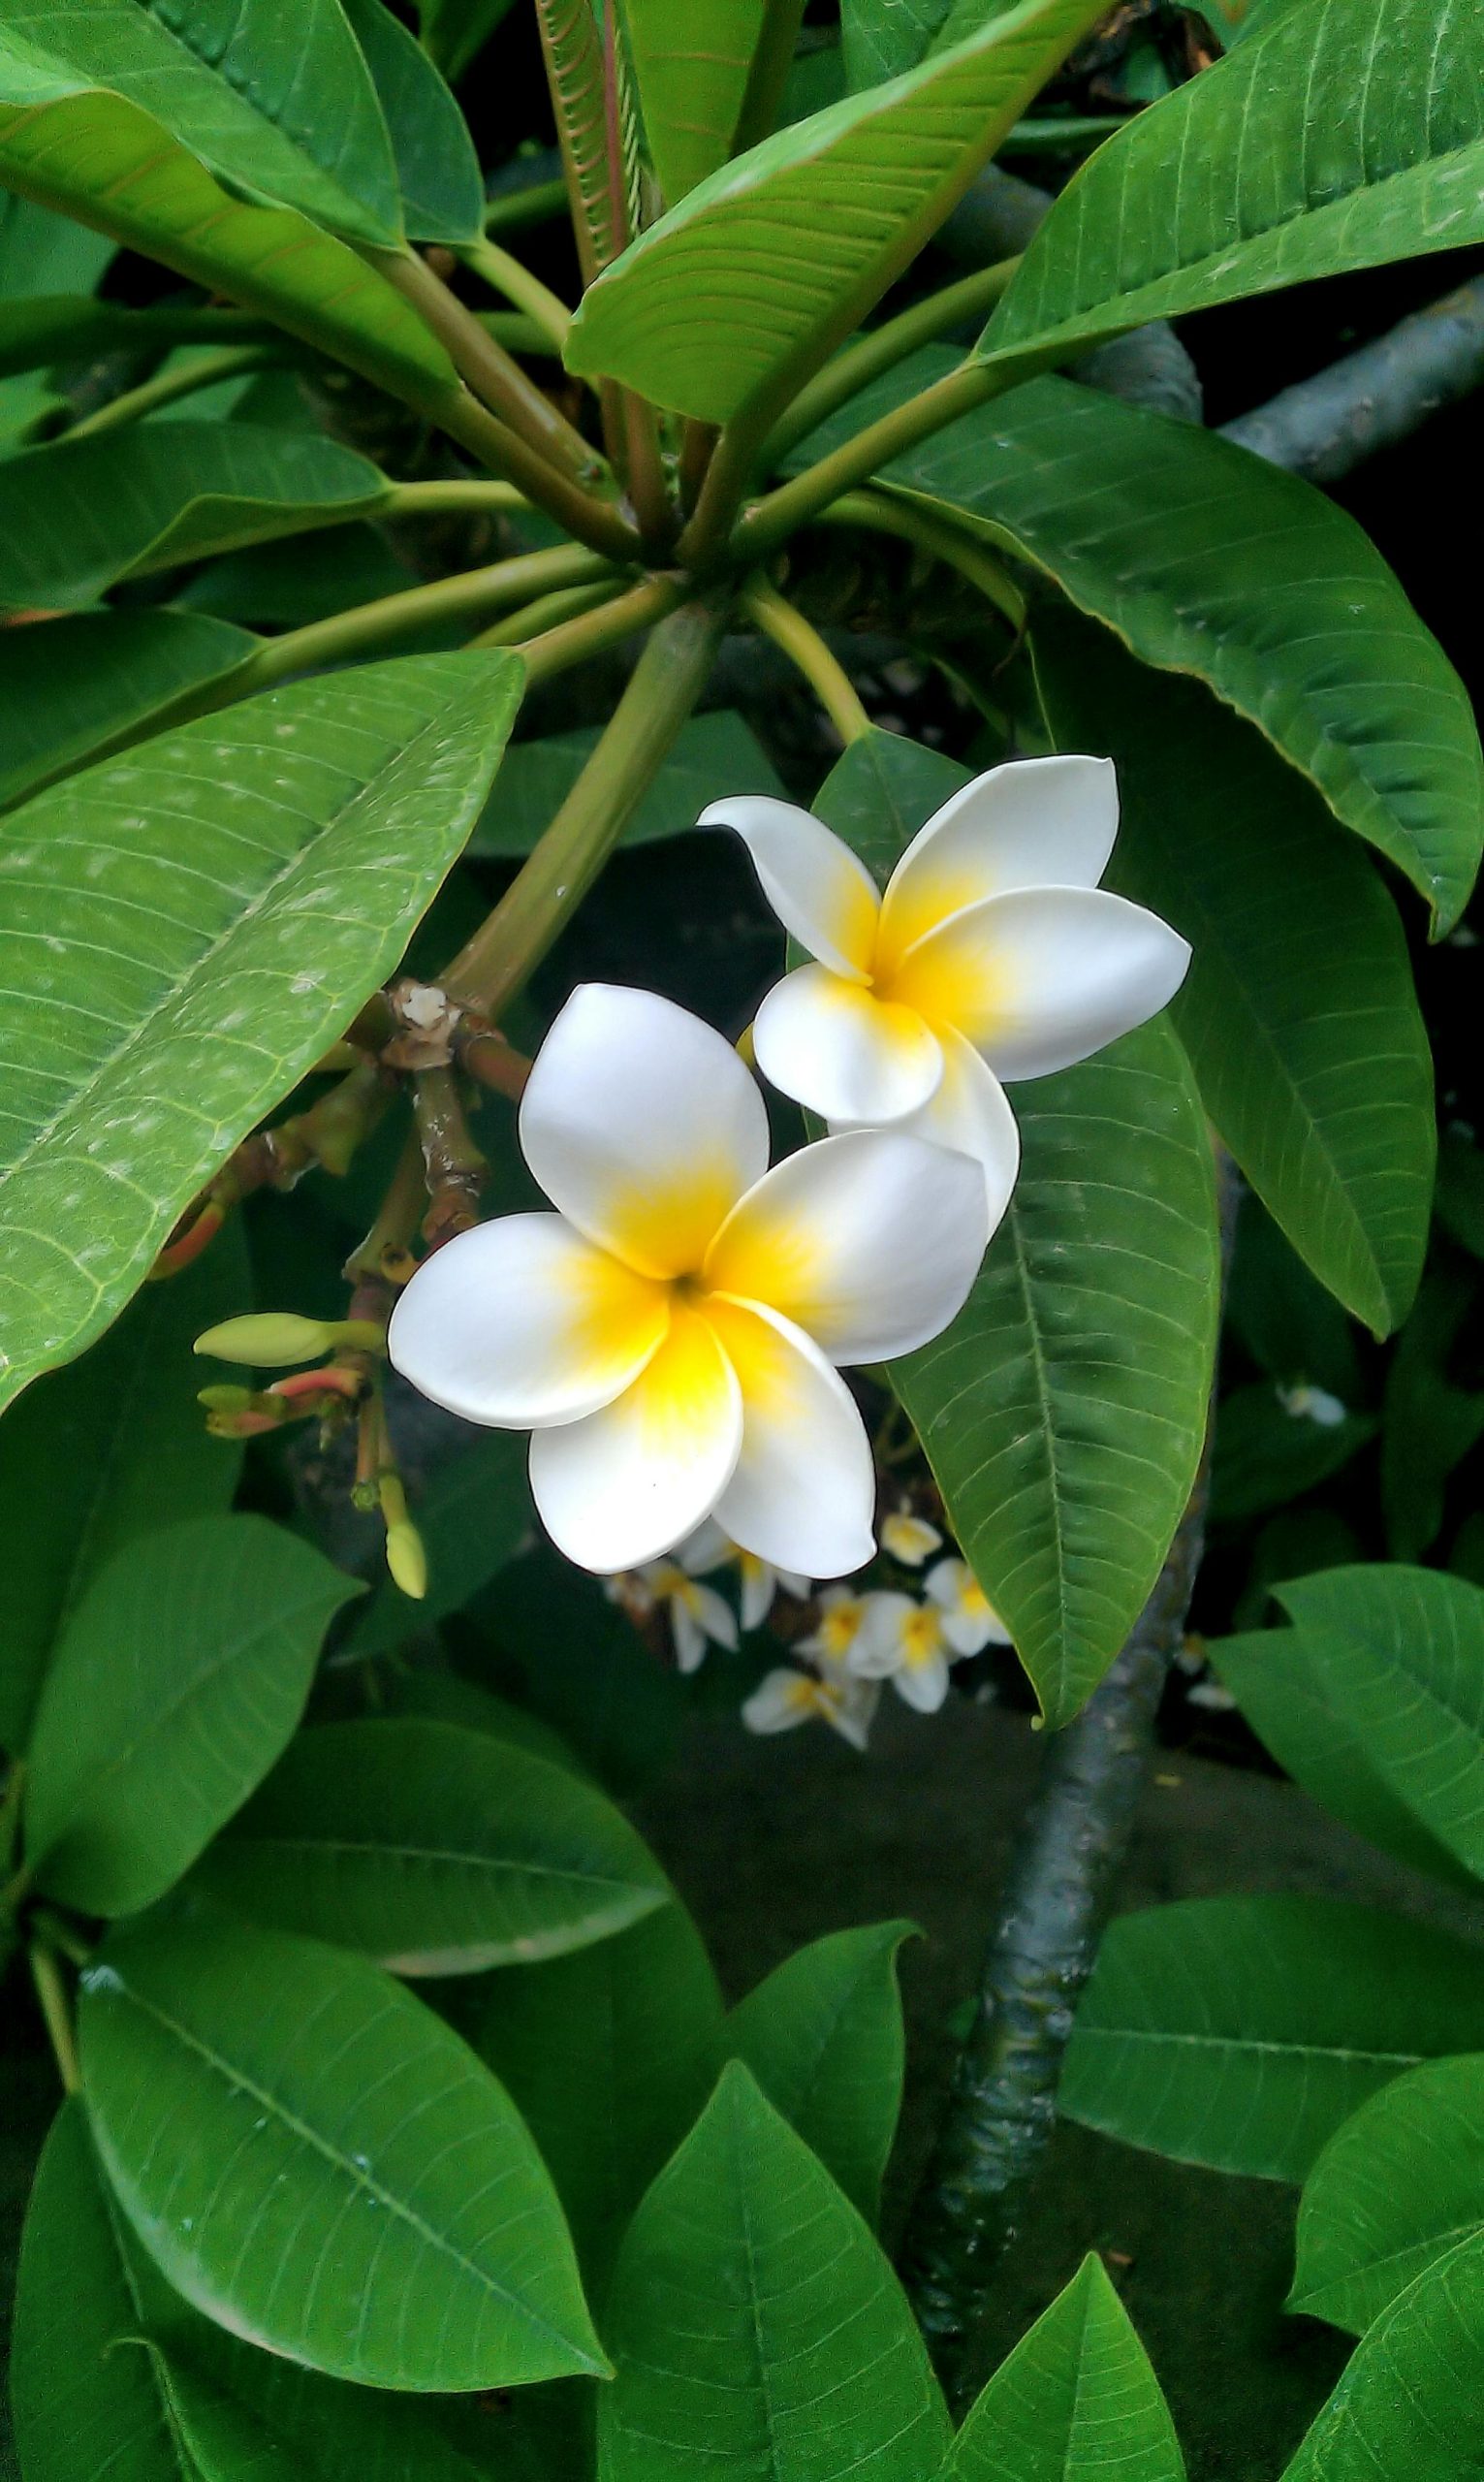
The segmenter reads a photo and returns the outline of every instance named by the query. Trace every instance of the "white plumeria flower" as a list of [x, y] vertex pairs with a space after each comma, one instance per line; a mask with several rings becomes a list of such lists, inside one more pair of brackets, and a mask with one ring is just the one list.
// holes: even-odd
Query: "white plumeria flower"
[[1306, 1383], [1277, 1388], [1279, 1400], [1287, 1414], [1294, 1418], [1306, 1418], [1321, 1427], [1337, 1427], [1346, 1419], [1347, 1409], [1339, 1397], [1320, 1386]]
[[853, 1573], [873, 1555], [874, 1467], [861, 1416], [835, 1364], [887, 1360], [937, 1335], [966, 1299], [989, 1234], [983, 1185], [963, 1159], [909, 1133], [863, 1130], [805, 1147], [769, 1171], [768, 1115], [761, 1091], [732, 1046], [712, 1028], [652, 993], [590, 983], [574, 993], [544, 1042], [521, 1099], [519, 1133], [527, 1164], [557, 1211], [509, 1216], [462, 1232], [423, 1264], [397, 1300], [387, 1338], [391, 1362], [427, 1397], [478, 1424], [531, 1430], [530, 1477], [535, 1505], [554, 1543], [578, 1565], [604, 1575], [662, 1557], [711, 1514], [734, 1541], [775, 1568], [821, 1578]]
[[807, 811], [766, 796], [732, 797], [709, 806], [699, 823], [733, 827], [748, 845], [765, 894], [785, 927], [816, 960], [788, 973], [762, 1002], [752, 1033], [758, 1064], [771, 1082], [839, 1129], [891, 1124], [972, 1155], [986, 1173], [993, 1222], [1003, 1212], [1019, 1164], [1019, 1132], [999, 1081], [1040, 1077], [1082, 1060], [1155, 1014], [1178, 990], [1189, 963], [1189, 945], [1152, 913], [1098, 886], [1117, 834], [1118, 801], [1113, 764], [1087, 756], [1059, 756], [1006, 763], [975, 779], [936, 811], [901, 856], [883, 897], [852, 850]]
[[781, 1571], [732, 1542], [710, 1518], [678, 1551], [679, 1563], [691, 1576], [700, 1576], [724, 1566], [735, 1566], [738, 1572], [741, 1623], [743, 1631], [754, 1631], [766, 1620], [779, 1588], [801, 1600], [808, 1600], [812, 1581], [797, 1572]]
[[781, 1667], [769, 1672], [742, 1707], [742, 1720], [749, 1731], [761, 1734], [778, 1734], [814, 1719], [824, 1721], [859, 1751], [865, 1751], [879, 1694], [874, 1684], [841, 1674], [817, 1676]]
[[884, 1590], [868, 1596], [865, 1620], [848, 1658], [851, 1671], [864, 1680], [890, 1679], [900, 1697], [919, 1711], [934, 1712], [942, 1705], [948, 1690], [949, 1668], [959, 1652], [948, 1637], [945, 1613], [932, 1603], [920, 1603], [906, 1594]]
[[976, 1655], [991, 1643], [1011, 1645], [1011, 1636], [988, 1599], [968, 1564], [959, 1558], [949, 1558], [937, 1563], [925, 1579], [925, 1593], [941, 1613], [944, 1634], [954, 1653], [965, 1657]]
[[852, 1647], [864, 1624], [868, 1598], [842, 1585], [830, 1585], [819, 1598], [820, 1623], [811, 1635], [800, 1640], [796, 1651], [815, 1662], [824, 1671], [845, 1668]]
[[943, 1537], [939, 1530], [926, 1520], [903, 1511], [893, 1511], [882, 1520], [879, 1530], [880, 1546], [900, 1563], [912, 1568], [920, 1567], [931, 1553], [942, 1546]]
[[700, 1668], [709, 1642], [734, 1652], [739, 1645], [738, 1623], [729, 1606], [715, 1590], [700, 1582], [674, 1559], [650, 1562], [619, 1582], [617, 1599], [647, 1614], [658, 1606], [667, 1606], [679, 1670], [686, 1675]]

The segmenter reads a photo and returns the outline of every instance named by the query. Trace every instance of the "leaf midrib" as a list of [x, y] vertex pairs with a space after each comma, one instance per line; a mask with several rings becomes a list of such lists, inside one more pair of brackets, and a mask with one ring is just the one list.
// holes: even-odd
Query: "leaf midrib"
[[1393, 2063], [1402, 2068], [1420, 2065], [1437, 2054], [1415, 2051], [1400, 2052], [1359, 2049], [1347, 2046], [1238, 2035], [1207, 2034], [1152, 2028], [1081, 2023], [1075, 2031], [1078, 2045], [1098, 2041], [1140, 2042], [1160, 2046], [1254, 2053], [1279, 2057], [1373, 2064]]
[[444, 1848], [336, 1835], [322, 1837], [306, 1834], [262, 1833], [235, 1825], [224, 1842], [287, 1855], [369, 1857], [394, 1862], [407, 1861], [450, 1864], [462, 1869], [566, 1882], [579, 1887], [612, 1891], [624, 1894], [653, 1894], [662, 1902], [664, 1894], [650, 1880], [623, 1878], [534, 1861]]

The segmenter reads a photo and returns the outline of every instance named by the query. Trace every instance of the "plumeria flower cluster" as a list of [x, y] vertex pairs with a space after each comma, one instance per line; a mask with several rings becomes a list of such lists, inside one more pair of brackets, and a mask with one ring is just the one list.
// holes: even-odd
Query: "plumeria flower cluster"
[[1010, 1636], [964, 1561], [950, 1555], [927, 1573], [923, 1600], [890, 1588], [856, 1592], [838, 1585], [820, 1597], [818, 1625], [794, 1650], [812, 1666], [812, 1674], [781, 1666], [769, 1673], [742, 1706], [743, 1721], [752, 1732], [771, 1734], [814, 1719], [825, 1721], [860, 1749], [865, 1747], [880, 1684], [888, 1680], [905, 1702], [921, 1712], [936, 1712], [947, 1697], [950, 1666], [994, 1644], [1009, 1645]]
[[[736, 1652], [740, 1631], [752, 1632], [766, 1622], [780, 1588], [805, 1603], [812, 1592], [811, 1580], [796, 1572], [781, 1571], [732, 1542], [712, 1519], [708, 1519], [672, 1557], [607, 1579], [605, 1592], [640, 1624], [661, 1607], [667, 1607], [678, 1668], [685, 1675], [699, 1669], [710, 1643]], [[739, 1607], [737, 1615], [719, 1591], [702, 1580], [724, 1568], [737, 1570]]]
[[[771, 1082], [827, 1118], [832, 1133], [770, 1168], [768, 1117], [760, 1085], [722, 1034], [655, 994], [594, 983], [580, 987], [553, 1024], [521, 1100], [520, 1142], [551, 1211], [508, 1216], [460, 1233], [423, 1264], [398, 1299], [388, 1336], [391, 1362], [427, 1397], [477, 1423], [528, 1430], [534, 1503], [557, 1548], [595, 1574], [638, 1573], [641, 1591], [668, 1604], [681, 1660], [693, 1663], [722, 1628], [693, 1563], [667, 1558], [710, 1518], [753, 1569], [742, 1577], [755, 1604], [775, 1577], [836, 1579], [858, 1573], [874, 1554], [875, 1470], [866, 1430], [839, 1368], [893, 1359], [939, 1335], [962, 1308], [1017, 1175], [1019, 1137], [999, 1079], [1039, 1076], [1083, 1057], [1157, 1011], [1180, 984], [1189, 951], [1158, 919], [1099, 887], [1118, 819], [1112, 767], [1094, 759], [1016, 762], [977, 779], [939, 811], [908, 848], [882, 897], [850, 850], [806, 811], [754, 796], [714, 805], [703, 816], [743, 836], [774, 910], [814, 958], [770, 992], [755, 1019], [755, 1058]], [[932, 1663], [876, 1656], [801, 1678], [843, 1731], [878, 1676], [936, 1683]]]

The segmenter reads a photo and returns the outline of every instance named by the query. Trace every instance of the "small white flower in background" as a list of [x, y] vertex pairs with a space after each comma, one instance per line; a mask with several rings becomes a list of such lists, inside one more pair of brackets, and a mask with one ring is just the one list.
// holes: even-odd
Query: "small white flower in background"
[[1237, 1702], [1232, 1692], [1213, 1676], [1196, 1681], [1186, 1693], [1188, 1702], [1209, 1711], [1223, 1713], [1235, 1710]]
[[801, 1601], [808, 1600], [812, 1581], [797, 1572], [779, 1570], [731, 1541], [713, 1521], [710, 1519], [679, 1549], [678, 1558], [690, 1576], [702, 1576], [722, 1567], [735, 1566], [738, 1572], [741, 1625], [745, 1633], [760, 1627], [771, 1610], [779, 1587]]
[[1106, 759], [1061, 756], [1006, 763], [972, 780], [932, 815], [900, 858], [883, 897], [851, 849], [807, 811], [766, 796], [739, 796], [709, 805], [699, 823], [733, 827], [748, 845], [765, 894], [781, 921], [816, 961], [792, 971], [764, 999], [752, 1032], [758, 1065], [772, 1083], [840, 1129], [890, 1124], [973, 1156], [985, 1169], [992, 1224], [1004, 1212], [1019, 1163], [1019, 1132], [999, 1081], [1040, 1077], [1084, 1059], [1153, 1015], [1178, 990], [1190, 960], [1187, 942], [1151, 912], [1098, 886], [1116, 838], [1118, 804], [1114, 769]]
[[805, 1147], [771, 1170], [764, 1096], [732, 1046], [712, 1028], [652, 993], [591, 983], [575, 992], [543, 1043], [521, 1100], [519, 1133], [528, 1166], [557, 1211], [506, 1216], [459, 1234], [422, 1265], [396, 1302], [387, 1339], [392, 1364], [429, 1399], [478, 1424], [529, 1430], [532, 1496], [552, 1540], [576, 1564], [603, 1575], [637, 1568], [670, 1551], [711, 1515], [734, 1542], [778, 1570], [826, 1579], [858, 1571], [873, 1554], [874, 1464], [861, 1416], [835, 1365], [890, 1359], [939, 1334], [966, 1299], [989, 1234], [983, 1183], [965, 1159], [900, 1131], [859, 1131]]
[[866, 1618], [868, 1597], [841, 1584], [829, 1586], [818, 1598], [819, 1623], [813, 1633], [798, 1642], [797, 1651], [826, 1669], [844, 1667]]
[[976, 1655], [991, 1643], [1009, 1645], [1014, 1641], [967, 1564], [960, 1558], [948, 1558], [936, 1564], [924, 1580], [927, 1596], [941, 1613], [944, 1634], [955, 1654], [966, 1657]]
[[948, 1695], [949, 1667], [959, 1654], [948, 1639], [945, 1615], [933, 1603], [920, 1603], [906, 1594], [885, 1591], [869, 1595], [865, 1620], [848, 1658], [851, 1671], [860, 1679], [873, 1681], [889, 1679], [904, 1702], [923, 1712], [935, 1712]]
[[882, 1548], [901, 1565], [918, 1568], [942, 1545], [943, 1538], [939, 1530], [926, 1520], [900, 1511], [891, 1512], [882, 1521], [879, 1528], [879, 1540]]
[[741, 1708], [745, 1727], [756, 1734], [774, 1734], [813, 1720], [823, 1721], [857, 1749], [865, 1751], [879, 1694], [874, 1684], [835, 1672], [819, 1676], [781, 1667], [768, 1673]]
[[698, 1670], [710, 1642], [735, 1652], [739, 1642], [737, 1619], [720, 1593], [699, 1581], [675, 1560], [661, 1559], [605, 1581], [605, 1592], [637, 1619], [647, 1618], [657, 1607], [667, 1607], [679, 1670], [685, 1675]]
[[1287, 1386], [1279, 1386], [1277, 1391], [1279, 1402], [1290, 1416], [1309, 1419], [1320, 1427], [1335, 1427], [1345, 1421], [1347, 1410], [1342, 1399], [1322, 1387], [1305, 1383]]

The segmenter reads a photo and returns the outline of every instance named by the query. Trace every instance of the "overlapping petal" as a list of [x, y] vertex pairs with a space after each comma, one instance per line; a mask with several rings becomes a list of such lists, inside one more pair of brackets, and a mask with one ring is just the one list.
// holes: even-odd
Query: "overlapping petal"
[[781, 923], [814, 957], [837, 973], [864, 983], [869, 973], [881, 900], [869, 874], [849, 847], [807, 811], [769, 796], [737, 796], [711, 804], [702, 812], [698, 825], [727, 825], [741, 836], [751, 855], [763, 891]]
[[822, 965], [808, 965], [786, 975], [765, 998], [754, 1021], [753, 1037], [758, 1066], [774, 1086], [829, 1119], [848, 1124], [889, 1124], [920, 1108], [934, 1091], [942, 1076], [942, 1050], [936, 1035], [914, 1010], [886, 1003], [861, 985], [845, 982]]
[[656, 994], [604, 984], [586, 984], [575, 991], [545, 1038], [522, 1098], [519, 1130], [526, 1161], [545, 1193], [583, 1232], [646, 1276], [670, 1277], [697, 1269], [711, 1237], [736, 1200], [768, 1167], [769, 1140], [766, 1105], [753, 1078], [720, 1033]]
[[888, 975], [915, 941], [963, 907], [1014, 889], [1051, 886], [1096, 887], [1111, 855], [1120, 818], [1116, 776], [1111, 761], [1073, 754], [1008, 762], [978, 777], [949, 799], [928, 821], [901, 856], [883, 898], [875, 962], [878, 972]]
[[891, 1133], [911, 1135], [969, 1158], [978, 1162], [984, 1178], [990, 1234], [997, 1227], [1012, 1194], [1020, 1164], [1020, 1133], [1012, 1108], [996, 1077], [964, 1037], [950, 1026], [936, 1030], [944, 1061], [943, 1076], [935, 1092], [919, 1110], [893, 1124]]
[[1015, 891], [970, 907], [923, 939], [905, 957], [891, 985], [891, 996], [936, 1025], [949, 1024], [968, 1038], [996, 1075], [1013, 1080], [1046, 1075], [1086, 1058], [1156, 1013], [1180, 988], [1189, 962], [1189, 944], [1154, 914], [1110, 892], [1080, 888], [1036, 888]]
[[735, 1542], [774, 1567], [820, 1578], [838, 1577], [864, 1566], [873, 1555], [874, 1467], [868, 1441], [854, 1400], [831, 1364], [807, 1335], [773, 1312], [712, 1298], [705, 1311], [736, 1374], [742, 1404], [741, 1452], [730, 1479], [714, 1504], [714, 1514]]
[[890, 1129], [851, 1132], [805, 1148], [774, 1167], [739, 1203], [715, 1239], [706, 1263], [705, 1280], [718, 1291], [767, 1304], [806, 1333], [837, 1363], [872, 1362], [909, 1352], [943, 1330], [967, 1299], [990, 1231], [984, 1183], [966, 1158]]
[[590, 1244], [557, 1214], [534, 1213], [504, 1218], [463, 1232], [427, 1260], [399, 1297], [391, 1319], [387, 1351], [394, 1366], [427, 1398], [465, 1418], [488, 1426], [535, 1429], [575, 1420], [608, 1404], [641, 1374], [667, 1333], [670, 1316], [665, 1289]]
[[737, 1467], [743, 1437], [742, 1393], [737, 1375], [708, 1321], [693, 1310], [678, 1305], [664, 1341], [632, 1385], [609, 1405], [582, 1419], [533, 1433], [529, 1478], [538, 1512], [557, 1547], [579, 1566], [601, 1573], [638, 1567], [669, 1550], [713, 1510]]

